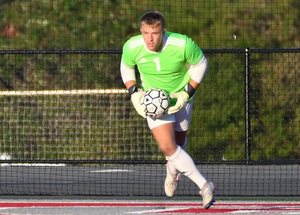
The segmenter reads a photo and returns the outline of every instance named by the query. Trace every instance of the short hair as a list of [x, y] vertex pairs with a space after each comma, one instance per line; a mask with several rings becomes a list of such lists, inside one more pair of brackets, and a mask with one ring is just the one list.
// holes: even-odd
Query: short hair
[[152, 11], [145, 13], [141, 18], [141, 23], [143, 22], [148, 25], [158, 26], [161, 25], [164, 30], [165, 26], [165, 19], [164, 15], [160, 12], [156, 11]]

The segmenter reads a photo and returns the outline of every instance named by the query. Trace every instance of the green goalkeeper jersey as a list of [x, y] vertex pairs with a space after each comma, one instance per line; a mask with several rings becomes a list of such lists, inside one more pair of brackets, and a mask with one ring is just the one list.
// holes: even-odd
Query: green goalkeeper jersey
[[200, 48], [195, 44], [193, 40], [184, 35], [170, 32], [165, 32], [166, 39], [163, 47], [160, 52], [152, 52], [148, 50], [144, 42], [142, 35], [135, 36], [130, 39], [124, 44], [123, 49], [122, 60], [127, 66], [132, 67], [137, 66], [141, 77], [143, 90], [147, 90], [153, 88], [163, 89], [168, 94], [184, 90], [184, 87], [188, 84], [190, 77], [187, 67], [187, 64], [196, 64], [202, 58], [203, 54]]

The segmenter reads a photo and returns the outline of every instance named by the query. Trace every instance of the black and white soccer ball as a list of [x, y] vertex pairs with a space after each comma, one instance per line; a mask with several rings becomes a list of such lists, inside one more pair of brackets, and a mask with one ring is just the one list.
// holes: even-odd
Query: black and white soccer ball
[[164, 90], [158, 89], [149, 89], [151, 90], [147, 90], [145, 96], [142, 98], [141, 103], [141, 104], [145, 106], [146, 111], [146, 115], [149, 116], [156, 118], [160, 118], [163, 114], [167, 113], [169, 106], [170, 103], [169, 98], [167, 94]]

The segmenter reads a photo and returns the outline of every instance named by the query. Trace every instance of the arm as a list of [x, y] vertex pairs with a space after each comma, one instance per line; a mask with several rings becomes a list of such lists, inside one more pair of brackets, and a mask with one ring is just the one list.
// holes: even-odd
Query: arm
[[168, 112], [169, 114], [173, 114], [177, 112], [185, 105], [189, 98], [191, 98], [194, 94], [199, 85], [203, 79], [206, 73], [207, 65], [208, 65], [205, 56], [203, 55], [199, 62], [194, 65], [189, 65], [188, 71], [191, 77], [190, 81], [189, 82], [186, 86], [186, 87], [185, 91], [174, 93], [169, 96], [172, 98], [177, 98], [177, 101], [175, 106], [169, 108]]
[[204, 55], [203, 56], [197, 64], [193, 65], [189, 65], [188, 71], [191, 77], [190, 81], [186, 88], [187, 88], [186, 90], [189, 95], [189, 98], [191, 98], [194, 94], [199, 85], [202, 81], [206, 73], [208, 65], [208, 63]]
[[146, 118], [146, 116], [145, 107], [141, 105], [140, 101], [141, 99], [145, 94], [145, 92], [143, 91], [138, 92], [138, 90], [136, 86], [136, 81], [135, 72], [134, 68], [127, 66], [122, 60], [121, 63], [120, 67], [122, 79], [125, 86], [128, 91], [129, 95], [131, 96], [131, 100], [133, 105], [138, 113], [140, 115], [145, 118]]
[[133, 67], [130, 67], [126, 65], [122, 60], [121, 62], [120, 68], [121, 74], [121, 75], [123, 82], [124, 83], [127, 90], [129, 90], [129, 88], [136, 84], [136, 82], [135, 71]]

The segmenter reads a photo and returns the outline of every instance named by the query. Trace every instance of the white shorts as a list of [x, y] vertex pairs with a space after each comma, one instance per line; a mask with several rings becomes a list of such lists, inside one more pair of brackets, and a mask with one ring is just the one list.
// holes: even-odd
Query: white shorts
[[192, 112], [193, 106], [193, 100], [195, 99], [193, 99], [187, 103], [186, 104], [180, 111], [174, 114], [170, 115], [166, 113], [160, 118], [155, 119], [157, 118], [148, 117], [147, 115], [147, 120], [149, 128], [152, 129], [161, 125], [169, 123], [174, 123], [174, 127], [175, 131], [187, 131], [189, 127], [191, 119]]

